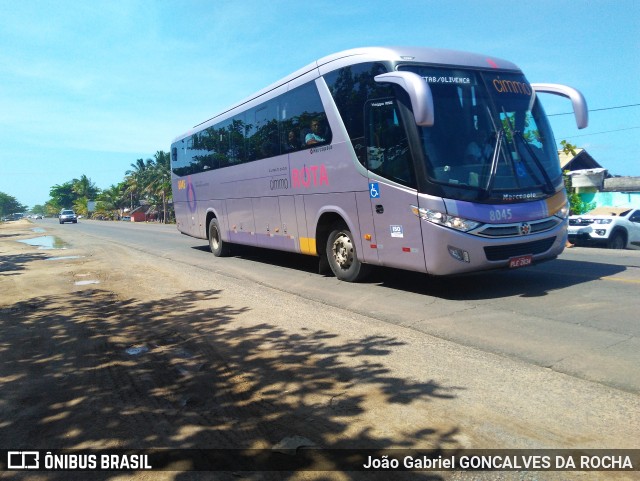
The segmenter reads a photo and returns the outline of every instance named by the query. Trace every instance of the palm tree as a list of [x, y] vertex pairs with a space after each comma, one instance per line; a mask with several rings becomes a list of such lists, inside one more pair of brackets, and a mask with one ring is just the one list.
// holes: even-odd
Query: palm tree
[[169, 152], [157, 151], [154, 157], [154, 161], [149, 179], [148, 192], [154, 196], [157, 200], [162, 202], [163, 210], [163, 223], [167, 223], [167, 198], [171, 191], [170, 157]]
[[84, 173], [79, 179], [72, 179], [72, 190], [76, 197], [73, 202], [73, 207], [76, 212], [84, 215], [88, 214], [88, 201], [94, 198], [99, 193], [99, 189], [95, 185]]
[[130, 197], [131, 209], [133, 210], [134, 206], [133, 205], [134, 197], [137, 203], [141, 199], [142, 195], [141, 195], [147, 187], [149, 174], [153, 161], [150, 159], [145, 160], [141, 159], [137, 159], [135, 163], [131, 164], [132, 170], [127, 170], [126, 173], [125, 182], [127, 186], [127, 191]]
[[103, 190], [97, 198], [98, 201], [97, 206], [97, 213], [110, 218], [114, 218], [122, 214], [122, 210], [127, 204], [129, 200], [126, 193], [126, 186], [125, 182], [122, 182], [117, 185], [112, 185], [107, 189]]
[[131, 200], [131, 207], [133, 210], [133, 202], [134, 196], [137, 201], [146, 200], [151, 204], [156, 205], [162, 204], [163, 214], [163, 223], [168, 221], [167, 205], [171, 192], [170, 156], [168, 152], [161, 151], [157, 151], [153, 159], [139, 159], [133, 164], [131, 164], [132, 169], [126, 172], [127, 176], [125, 179], [126, 188]]
[[75, 194], [79, 197], [92, 198], [98, 194], [99, 190], [91, 180], [84, 174], [78, 179], [72, 179], [72, 189]]

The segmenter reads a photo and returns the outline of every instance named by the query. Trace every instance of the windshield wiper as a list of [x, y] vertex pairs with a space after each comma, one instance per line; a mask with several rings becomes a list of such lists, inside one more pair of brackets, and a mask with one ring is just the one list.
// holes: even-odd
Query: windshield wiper
[[480, 198], [484, 199], [490, 196], [492, 192], [495, 179], [497, 173], [498, 161], [502, 144], [504, 137], [504, 129], [499, 129], [497, 134], [497, 138], [496, 145], [493, 152], [492, 160], [490, 169], [485, 186], [481, 192]]
[[504, 132], [502, 128], [498, 129], [492, 113], [489, 107], [487, 105], [487, 112], [491, 121], [495, 133], [497, 133], [496, 140], [496, 144], [493, 151], [492, 160], [490, 169], [485, 186], [480, 193], [480, 199], [485, 199], [491, 195], [495, 178], [497, 172], [498, 160], [501, 147], [504, 136]]

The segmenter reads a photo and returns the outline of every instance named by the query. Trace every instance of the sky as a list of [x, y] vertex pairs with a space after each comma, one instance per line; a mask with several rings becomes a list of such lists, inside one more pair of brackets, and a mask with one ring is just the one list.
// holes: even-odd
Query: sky
[[543, 0], [512, 2], [485, 0], [364, 0], [303, 2], [295, 0], [155, 0], [64, 1], [0, 0], [0, 190], [30, 207], [48, 201], [50, 188], [86, 174], [101, 190], [121, 182], [135, 160], [151, 158], [158, 150], [169, 151], [173, 139], [230, 105], [326, 55], [351, 48], [370, 46], [419, 46], [469, 51], [509, 60], [521, 68], [530, 82], [564, 83], [583, 92], [590, 110], [590, 127], [577, 130], [568, 100], [548, 95], [541, 97], [558, 142], [564, 139], [585, 149], [612, 174], [640, 176], [640, 2], [636, 0]]

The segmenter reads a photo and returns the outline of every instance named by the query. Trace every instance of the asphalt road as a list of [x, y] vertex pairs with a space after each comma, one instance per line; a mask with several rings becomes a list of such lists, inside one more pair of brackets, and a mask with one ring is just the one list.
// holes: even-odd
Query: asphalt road
[[[66, 240], [72, 240], [74, 231], [157, 256], [188, 269], [198, 269], [235, 279], [248, 281], [326, 305], [374, 318], [393, 328], [399, 326], [468, 347], [510, 358], [631, 393], [640, 393], [640, 250], [614, 251], [595, 248], [569, 248], [556, 260], [519, 270], [489, 272], [471, 276], [451, 278], [433, 278], [425, 275], [388, 269], [378, 269], [366, 283], [350, 284], [317, 273], [317, 260], [311, 257], [247, 248], [236, 248], [231, 258], [215, 258], [208, 250], [207, 242], [182, 235], [173, 226], [80, 220], [78, 224], [59, 226]], [[51, 229], [57, 225], [56, 219], [44, 219], [36, 222]]]

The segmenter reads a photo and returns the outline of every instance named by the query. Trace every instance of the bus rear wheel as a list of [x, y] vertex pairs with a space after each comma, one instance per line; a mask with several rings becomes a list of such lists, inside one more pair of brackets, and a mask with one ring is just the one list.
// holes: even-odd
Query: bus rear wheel
[[356, 282], [365, 278], [370, 273], [370, 266], [362, 263], [357, 257], [357, 253], [352, 233], [343, 225], [339, 224], [334, 226], [328, 238], [326, 248], [326, 253], [329, 265], [333, 273], [338, 279], [349, 282]]
[[220, 227], [218, 222], [215, 218], [210, 221], [209, 228], [209, 244], [211, 252], [217, 257], [221, 257], [228, 256], [230, 252], [229, 245], [222, 240]]

